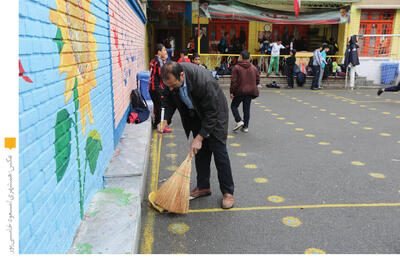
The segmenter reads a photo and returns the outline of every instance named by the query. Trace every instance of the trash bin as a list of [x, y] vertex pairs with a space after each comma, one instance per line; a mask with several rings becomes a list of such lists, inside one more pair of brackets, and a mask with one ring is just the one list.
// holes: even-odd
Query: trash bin
[[399, 63], [382, 63], [381, 66], [381, 84], [391, 84], [392, 81], [395, 80], [396, 77], [399, 73]]
[[143, 72], [138, 72], [137, 75], [138, 88], [140, 88], [140, 91], [143, 96], [145, 100], [151, 100], [151, 98], [148, 90], [149, 86], [149, 81], [150, 75], [149, 71], [141, 71]]

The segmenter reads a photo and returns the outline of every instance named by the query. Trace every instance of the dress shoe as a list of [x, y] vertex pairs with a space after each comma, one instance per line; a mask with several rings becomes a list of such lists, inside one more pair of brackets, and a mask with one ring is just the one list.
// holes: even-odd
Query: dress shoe
[[378, 97], [379, 96], [384, 92], [384, 88], [380, 88], [377, 92]]
[[232, 194], [226, 193], [223, 195], [222, 204], [222, 208], [225, 209], [229, 209], [233, 207], [234, 203], [234, 198]]
[[201, 189], [201, 190], [197, 187], [196, 187], [191, 191], [189, 200], [192, 200], [197, 198], [211, 195], [211, 192], [209, 188], [207, 189]]

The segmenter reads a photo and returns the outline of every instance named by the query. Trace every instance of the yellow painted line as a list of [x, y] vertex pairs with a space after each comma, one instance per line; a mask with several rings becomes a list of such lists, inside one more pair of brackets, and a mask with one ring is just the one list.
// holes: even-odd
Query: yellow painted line
[[388, 115], [392, 114], [389, 112], [382, 112], [382, 114]]
[[304, 254], [326, 254], [326, 252], [322, 250], [314, 248], [309, 248], [305, 250]]
[[331, 153], [336, 154], [340, 154], [338, 155], [343, 154], [343, 152], [339, 150], [332, 150]]
[[[147, 214], [143, 236], [140, 253], [143, 254], [151, 254], [152, 252], [152, 246], [154, 242], [154, 231], [155, 211], [153, 210], [149, 210]], [[152, 167], [151, 171], [152, 173], [151, 182], [148, 188], [150, 192], [151, 191], [154, 191], [156, 183], [156, 177], [157, 169], [156, 165], [157, 159], [157, 142], [158, 136], [156, 131], [153, 132], [152, 156]]]
[[224, 209], [220, 208], [210, 209], [203, 209], [189, 210], [189, 213], [196, 213], [217, 212], [221, 212], [226, 211], [224, 212], [241, 211], [250, 211], [267, 210], [290, 209], [298, 209], [303, 208], [301, 209], [322, 208], [330, 208], [334, 207], [338, 208], [345, 207], [399, 207], [400, 203], [366, 203], [364, 204], [333, 204], [311, 205], [305, 205], [283, 206], [272, 206], [250, 207], [238, 208]]

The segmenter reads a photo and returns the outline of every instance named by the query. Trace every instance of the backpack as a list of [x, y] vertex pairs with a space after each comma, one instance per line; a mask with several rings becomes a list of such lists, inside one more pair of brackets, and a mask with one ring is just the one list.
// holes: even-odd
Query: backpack
[[131, 104], [131, 108], [128, 117], [127, 122], [130, 123], [141, 123], [145, 121], [149, 118], [150, 114], [146, 100], [144, 100], [143, 96], [138, 89], [133, 89], [130, 96]]
[[306, 74], [300, 71], [300, 72], [297, 73], [297, 75], [296, 82], [298, 86], [303, 86], [306, 81]]

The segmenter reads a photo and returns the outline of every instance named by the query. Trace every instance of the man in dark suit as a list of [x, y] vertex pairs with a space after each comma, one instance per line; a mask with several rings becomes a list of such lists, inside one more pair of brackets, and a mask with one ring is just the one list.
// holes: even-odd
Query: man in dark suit
[[[217, 170], [220, 189], [223, 195], [222, 204], [222, 208], [227, 209], [233, 207], [234, 201], [233, 195], [234, 187], [229, 157], [226, 146], [229, 112], [227, 102], [224, 94], [216, 81], [208, 71], [196, 65], [188, 63], [178, 63], [171, 61], [164, 65], [161, 70], [161, 76], [164, 83], [171, 91], [166, 98], [165, 118], [163, 126], [167, 126], [171, 121], [174, 111], [178, 109], [187, 138], [189, 137], [191, 131], [194, 138], [190, 146], [190, 153], [195, 155], [195, 162], [197, 174], [197, 186], [191, 191], [190, 200], [197, 198], [210, 195], [210, 171], [211, 157], [214, 153], [214, 159]], [[158, 131], [162, 132], [159, 124]]]

